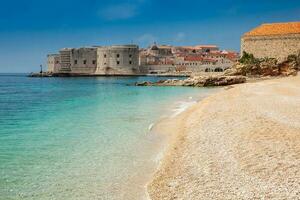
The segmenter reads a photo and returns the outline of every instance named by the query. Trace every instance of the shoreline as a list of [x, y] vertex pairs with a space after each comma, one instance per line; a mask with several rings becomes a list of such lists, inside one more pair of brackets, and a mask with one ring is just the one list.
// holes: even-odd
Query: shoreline
[[145, 188], [145, 196], [146, 200], [151, 200], [150, 196], [147, 189], [148, 185], [151, 181], [156, 172], [160, 167], [163, 159], [169, 147], [169, 144], [172, 139], [174, 135], [168, 132], [169, 127], [165, 126], [174, 120], [175, 120], [184, 113], [192, 107], [200, 102], [206, 98], [219, 92], [227, 88], [227, 87], [217, 88], [211, 88], [209, 92], [203, 93], [199, 93], [192, 96], [188, 96], [183, 99], [178, 99], [171, 104], [173, 105], [168, 106], [167, 111], [168, 112], [163, 114], [165, 115], [161, 115], [159, 120], [150, 124], [148, 128], [149, 132], [146, 134], [151, 134], [156, 137], [160, 137], [161, 141], [159, 142], [157, 152], [156, 151], [154, 162], [156, 163], [154, 169], [151, 173], [144, 186]]
[[300, 173], [297, 168], [300, 164], [300, 134], [300, 121], [299, 116], [300, 110], [297, 106], [300, 101], [300, 76], [296, 76], [235, 85], [210, 95], [173, 118], [160, 124], [156, 128], [165, 135], [167, 135], [167, 147], [152, 179], [147, 185], [147, 192], [151, 200], [160, 199], [193, 199], [197, 198], [208, 199], [253, 198], [293, 198], [300, 194]]

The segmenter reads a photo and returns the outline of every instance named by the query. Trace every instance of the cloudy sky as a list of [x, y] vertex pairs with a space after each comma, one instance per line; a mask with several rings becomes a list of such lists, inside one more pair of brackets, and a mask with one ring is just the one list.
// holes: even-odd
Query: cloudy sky
[[300, 21], [300, 0], [216, 0], [212, 1], [202, 0], [83, 0], [0, 0], [0, 72], [29, 72], [38, 70], [40, 64], [45, 64], [47, 53], [55, 53], [59, 49], [65, 47], [79, 47], [84, 46], [135, 43], [144, 48], [154, 42], [161, 44], [186, 45], [209, 44], [216, 44], [225, 49], [240, 50], [240, 36], [245, 32], [262, 23], [294, 21]]

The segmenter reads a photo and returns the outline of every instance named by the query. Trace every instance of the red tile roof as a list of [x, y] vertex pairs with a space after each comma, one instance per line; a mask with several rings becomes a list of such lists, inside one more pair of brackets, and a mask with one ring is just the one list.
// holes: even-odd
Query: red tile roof
[[197, 61], [212, 62], [217, 62], [217, 60], [208, 58], [205, 58], [201, 56], [186, 56], [184, 59], [184, 61]]
[[184, 61], [203, 61], [203, 57], [197, 56], [186, 56], [185, 58], [184, 56]]
[[214, 45], [198, 45], [194, 47], [198, 49], [203, 48], [218, 48], [218, 46]]
[[300, 34], [300, 22], [289, 22], [287, 23], [279, 23], [263, 24], [256, 28], [244, 34], [244, 36], [268, 36], [275, 35], [294, 34]]

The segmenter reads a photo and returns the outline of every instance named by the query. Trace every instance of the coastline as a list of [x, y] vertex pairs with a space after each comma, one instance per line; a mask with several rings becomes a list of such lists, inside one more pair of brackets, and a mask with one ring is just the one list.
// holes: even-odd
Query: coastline
[[300, 190], [300, 173], [297, 167], [300, 163], [300, 121], [299, 116], [300, 110], [299, 106], [300, 100], [300, 76], [275, 79], [237, 85], [211, 95], [174, 117], [157, 125], [156, 129], [168, 136], [168, 146], [153, 178], [147, 185], [147, 189], [150, 199], [195, 199], [199, 198], [206, 199], [263, 198], [296, 198]]
[[149, 124], [148, 128], [149, 132], [147, 133], [155, 137], [159, 137], [160, 141], [156, 145], [156, 153], [153, 160], [156, 163], [152, 172], [148, 175], [144, 184], [145, 190], [145, 199], [149, 200], [151, 199], [147, 189], [148, 185], [152, 179], [156, 172], [160, 167], [163, 159], [167, 151], [171, 141], [175, 135], [169, 132], [170, 128], [169, 125], [173, 126], [174, 121], [179, 121], [181, 115], [187, 111], [192, 107], [200, 102], [204, 99], [221, 91], [228, 87], [219, 88], [221, 87], [216, 87], [210, 89], [203, 93], [199, 91], [197, 95], [182, 97], [171, 103], [166, 108], [166, 112], [163, 113], [158, 120], [150, 124]]

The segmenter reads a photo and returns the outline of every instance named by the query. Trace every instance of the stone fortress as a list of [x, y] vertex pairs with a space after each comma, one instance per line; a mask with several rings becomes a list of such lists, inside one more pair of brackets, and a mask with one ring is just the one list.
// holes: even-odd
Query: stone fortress
[[[150, 74], [173, 75], [187, 75], [206, 72], [222, 72], [232, 66], [238, 60], [240, 56], [237, 52], [225, 50], [220, 50], [218, 46], [214, 45], [180, 46], [158, 45], [155, 43], [147, 48], [139, 49], [138, 45], [117, 45], [104, 47], [100, 46], [77, 48], [64, 48], [60, 50], [58, 54], [52, 54], [48, 55], [48, 73], [55, 75], [68, 75], [72, 76], [81, 75], [143, 75]], [[286, 23], [280, 23], [264, 24], [244, 34], [241, 39], [241, 53], [245, 52], [253, 54], [257, 58], [275, 58], [279, 61], [286, 59], [288, 55], [297, 54], [300, 50], [300, 22], [290, 22]]]
[[145, 49], [141, 49], [136, 45], [124, 45], [100, 46], [77, 48], [64, 48], [60, 50], [58, 54], [52, 54], [48, 55], [48, 72], [54, 75], [71, 76], [110, 75], [137, 75], [156, 74], [185, 75], [200, 72], [221, 72], [230, 67], [238, 58], [238, 53], [221, 50], [215, 45], [181, 46], [180, 47], [164, 45], [159, 46], [159, 45], [154, 44]]
[[139, 73], [138, 61], [139, 55], [139, 49], [137, 45], [114, 45], [116, 46], [103, 47], [97, 46], [93, 47], [75, 48], [64, 48], [59, 51], [59, 54], [52, 54], [48, 55], [48, 72], [58, 75], [70, 75], [72, 76], [81, 75], [138, 75]]
[[115, 75], [125, 74], [124, 75], [140, 74], [138, 63], [139, 55], [139, 47], [136, 45], [114, 45], [116, 46], [102, 47], [98, 47], [97, 50], [97, 67], [96, 74]]
[[288, 55], [297, 54], [300, 50], [300, 22], [290, 22], [286, 23], [278, 23], [264, 24], [244, 34], [241, 39], [241, 53], [245, 52], [253, 54], [257, 58], [264, 58], [266, 57], [271, 58], [275, 58], [279, 61], [282, 61], [286, 59]]

